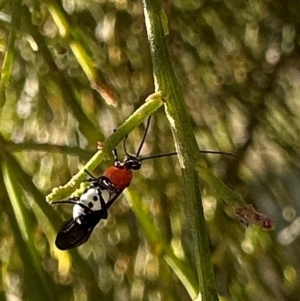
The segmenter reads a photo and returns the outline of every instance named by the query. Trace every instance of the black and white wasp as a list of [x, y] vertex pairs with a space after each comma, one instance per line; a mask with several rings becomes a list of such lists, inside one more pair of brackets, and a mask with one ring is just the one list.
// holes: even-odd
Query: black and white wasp
[[[60, 250], [66, 250], [80, 246], [88, 240], [94, 228], [101, 219], [106, 219], [108, 215], [108, 210], [124, 189], [130, 186], [133, 176], [133, 171], [140, 169], [143, 161], [145, 160], [171, 156], [177, 155], [176, 152], [146, 157], [141, 158], [139, 155], [145, 140], [150, 124], [150, 116], [147, 122], [144, 134], [139, 147], [135, 155], [131, 155], [127, 152], [126, 145], [127, 135], [123, 142], [123, 148], [126, 155], [123, 161], [119, 161], [116, 148], [113, 151], [114, 161], [114, 165], [110, 166], [104, 171], [103, 176], [96, 178], [87, 171], [86, 172], [90, 177], [86, 181], [91, 183], [90, 185], [80, 197], [73, 197], [68, 200], [52, 203], [53, 205], [60, 204], [73, 204], [73, 217], [69, 220], [62, 224], [56, 238], [55, 243]], [[236, 156], [233, 154], [219, 151], [201, 150], [200, 153], [217, 154]], [[108, 194], [108, 197], [103, 196]]]
[[[83, 244], [89, 239], [94, 228], [100, 221], [102, 219], [107, 219], [108, 214], [108, 210], [117, 198], [119, 193], [106, 177], [102, 177], [96, 178], [87, 171], [86, 172], [91, 177], [85, 181], [91, 182], [90, 186], [88, 187], [80, 197], [73, 197], [65, 201], [54, 202], [53, 205], [62, 204], [70, 204], [74, 205], [73, 210], [73, 217], [62, 224], [56, 237], [55, 243], [57, 248], [61, 250], [66, 250], [78, 247]], [[104, 195], [109, 193], [107, 202], [104, 200]]]

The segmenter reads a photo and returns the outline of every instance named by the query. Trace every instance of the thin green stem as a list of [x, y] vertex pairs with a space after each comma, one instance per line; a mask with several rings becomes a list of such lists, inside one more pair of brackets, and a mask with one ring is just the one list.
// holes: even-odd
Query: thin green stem
[[131, 189], [129, 188], [124, 191], [125, 196], [129, 203], [146, 236], [148, 241], [152, 247], [151, 249], [159, 256], [166, 261], [173, 271], [177, 276], [185, 287], [190, 296], [193, 300], [197, 297], [198, 291], [198, 286], [196, 278], [192, 271], [183, 261], [176, 257], [173, 251], [168, 244], [162, 234], [162, 233], [153, 222], [153, 219], [149, 211], [149, 208], [144, 204], [136, 193]]
[[[12, 3], [12, 17], [10, 29], [9, 34], [7, 41], [7, 45], [3, 62], [1, 73], [1, 80], [0, 84], [1, 90], [6, 86], [8, 85], [11, 72], [14, 58], [14, 50], [16, 35], [17, 31], [19, 30], [21, 17], [21, 0], [13, 0]], [[0, 104], [1, 106], [1, 101]]]
[[114, 103], [117, 96], [114, 90], [108, 86], [103, 77], [100, 71], [95, 66], [90, 54], [87, 49], [82, 46], [82, 42], [79, 36], [84, 36], [84, 33], [82, 33], [81, 29], [69, 23], [67, 15], [61, 5], [60, 1], [54, 0], [48, 0], [44, 2], [48, 9], [54, 21], [58, 28], [61, 37], [67, 41], [74, 55], [77, 60], [90, 83], [92, 88], [96, 90], [107, 103], [110, 104]]
[[40, 34], [37, 27], [31, 24], [31, 16], [29, 11], [27, 7], [23, 5], [22, 9], [22, 13], [23, 23], [28, 32], [30, 33], [38, 45], [41, 53], [50, 70], [50, 75], [52, 71], [53, 72], [52, 76], [48, 78], [49, 82], [54, 84], [58, 91], [56, 92], [61, 94], [63, 100], [72, 112], [79, 124], [79, 130], [86, 138], [91, 144], [96, 144], [98, 140], [102, 139], [103, 137], [99, 129], [98, 125], [93, 123], [84, 112], [81, 107], [78, 97], [78, 93], [76, 93], [76, 88], [71, 85], [68, 80], [64, 77], [63, 73], [57, 71], [56, 63], [52, 55], [43, 38]]
[[204, 181], [211, 187], [212, 191], [216, 191], [215, 192], [219, 198], [223, 199], [228, 205], [232, 206], [238, 204], [244, 203], [244, 201], [226, 185], [220, 180], [213, 175], [207, 167], [199, 162], [195, 164], [195, 168], [200, 178]]
[[79, 147], [74, 147], [63, 145], [58, 145], [46, 143], [28, 142], [16, 143], [12, 141], [5, 141], [5, 146], [7, 150], [13, 153], [15, 152], [32, 151], [40, 151], [65, 154], [70, 155], [79, 156], [77, 157], [83, 158], [87, 160], [94, 154], [94, 152], [89, 150], [85, 150]]
[[[22, 198], [23, 193], [18, 182], [15, 177], [14, 172], [8, 165], [7, 163], [2, 163], [1, 166], [5, 185], [10, 201], [6, 203], [6, 210], [11, 213], [9, 217], [16, 239], [16, 243], [19, 249], [19, 253], [22, 259], [24, 266], [25, 275], [24, 280], [28, 300], [40, 300], [40, 296], [44, 295], [42, 299], [52, 301], [57, 300], [57, 296], [55, 293], [55, 286], [53, 281], [46, 277], [41, 261], [40, 257], [34, 245], [34, 217], [32, 211], [26, 207]], [[31, 273], [33, 269], [35, 273]]]
[[54, 200], [61, 200], [67, 197], [79, 186], [81, 182], [85, 179], [86, 175], [84, 170], [93, 171], [102, 161], [109, 158], [112, 151], [124, 138], [127, 134], [135, 128], [146, 118], [158, 109], [163, 103], [160, 94], [156, 93], [151, 95], [146, 99], [146, 103], [143, 105], [124, 122], [110, 137], [105, 140], [103, 144], [103, 148], [96, 153], [82, 168], [76, 175], [72, 177], [70, 181], [63, 186], [54, 189], [46, 198], [48, 202], [52, 202]]
[[210, 254], [205, 220], [201, 201], [200, 190], [200, 183], [194, 168], [194, 164], [197, 159], [199, 150], [193, 133], [189, 118], [180, 86], [176, 78], [171, 64], [165, 39], [163, 27], [161, 19], [161, 8], [158, 0], [143, 0], [146, 26], [151, 53], [156, 92], [160, 92], [166, 101], [166, 113], [171, 126], [178, 155], [185, 179], [185, 186], [187, 193], [187, 202], [189, 203], [192, 233], [199, 287], [204, 301], [214, 301], [218, 300], [216, 286]]

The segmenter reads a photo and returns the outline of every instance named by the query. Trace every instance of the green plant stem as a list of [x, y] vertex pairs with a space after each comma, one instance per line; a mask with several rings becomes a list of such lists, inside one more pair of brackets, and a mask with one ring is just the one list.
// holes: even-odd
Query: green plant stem
[[98, 69], [94, 65], [94, 63], [88, 50], [83, 47], [80, 39], [80, 35], [85, 36], [80, 29], [72, 24], [69, 23], [67, 14], [65, 12], [60, 1], [54, 0], [46, 0], [44, 2], [48, 9], [54, 21], [58, 28], [61, 37], [67, 41], [74, 55], [77, 60], [90, 83], [92, 88], [95, 89], [108, 104], [114, 104], [117, 96], [114, 90], [108, 86], [108, 84], [104, 81], [104, 77]]
[[55, 295], [55, 284], [44, 272], [40, 257], [34, 246], [34, 226], [33, 222], [35, 219], [31, 210], [26, 207], [22, 199], [23, 194], [19, 184], [15, 177], [14, 172], [8, 165], [7, 163], [2, 163], [2, 169], [5, 186], [9, 196], [10, 202], [6, 202], [6, 210], [10, 213], [9, 217], [15, 237], [15, 242], [19, 249], [19, 253], [22, 259], [24, 266], [24, 282], [28, 299], [33, 300], [40, 300], [40, 296], [43, 296], [43, 300], [53, 301], [57, 299], [57, 295]]
[[48, 79], [49, 83], [53, 83], [58, 90], [58, 94], [60, 93], [64, 102], [72, 112], [79, 124], [79, 130], [86, 138], [91, 144], [96, 144], [98, 140], [103, 138], [98, 125], [93, 123], [83, 111], [80, 104], [77, 93], [76, 92], [76, 88], [72, 86], [68, 80], [64, 75], [63, 72], [58, 72], [55, 61], [44, 39], [40, 34], [37, 27], [31, 24], [31, 16], [30, 12], [26, 6], [22, 6], [22, 17], [23, 25], [26, 29], [32, 36], [36, 42], [44, 59], [50, 70], [49, 74], [51, 75]]
[[[1, 90], [6, 86], [8, 85], [11, 72], [13, 63], [14, 55], [14, 48], [16, 36], [17, 31], [19, 30], [21, 17], [21, 0], [13, 0], [12, 2], [11, 0], [12, 10], [12, 17], [10, 30], [9, 35], [7, 41], [7, 45], [6, 49], [2, 66], [1, 75], [1, 80], [0, 84]], [[1, 101], [0, 104], [1, 106]]]
[[93, 151], [89, 150], [85, 150], [79, 147], [74, 147], [63, 145], [58, 145], [46, 143], [28, 142], [14, 143], [16, 142], [10, 141], [6, 141], [5, 146], [7, 150], [13, 153], [15, 152], [32, 151], [51, 152], [77, 156], [84, 159], [88, 160], [94, 153]]
[[165, 109], [171, 126], [178, 155], [185, 179], [185, 188], [187, 192], [187, 201], [189, 205], [190, 211], [193, 240], [199, 286], [203, 301], [214, 301], [218, 299], [214, 274], [210, 254], [205, 220], [201, 200], [199, 179], [195, 171], [194, 166], [197, 160], [199, 150], [194, 136], [187, 111], [184, 102], [182, 92], [171, 65], [164, 34], [163, 26], [161, 20], [161, 8], [158, 0], [143, 0], [146, 26], [151, 53], [155, 86], [155, 91], [161, 93], [166, 102]]
[[196, 278], [192, 271], [183, 261], [176, 257], [172, 249], [168, 244], [159, 228], [154, 224], [153, 219], [146, 204], [141, 201], [140, 197], [131, 189], [129, 188], [124, 191], [124, 194], [130, 205], [146, 236], [148, 241], [151, 245], [151, 248], [156, 255], [161, 257], [162, 259], [166, 261], [173, 271], [177, 276], [185, 287], [190, 296], [194, 300], [197, 296], [198, 290], [198, 286]]
[[51, 202], [55, 200], [61, 200], [70, 195], [80, 184], [86, 178], [85, 169], [92, 171], [104, 160], [109, 158], [112, 151], [124, 138], [127, 134], [135, 128], [146, 118], [158, 109], [163, 103], [160, 94], [156, 93], [157, 94], [152, 94], [146, 99], [146, 103], [133, 113], [112, 135], [104, 141], [102, 149], [97, 152], [85, 165], [76, 175], [72, 177], [70, 181], [63, 186], [54, 189], [46, 198], [47, 202]]
[[195, 163], [195, 168], [198, 174], [202, 180], [206, 182], [217, 195], [216, 196], [224, 200], [228, 205], [233, 206], [238, 204], [245, 203], [245, 202], [226, 185], [220, 180], [213, 175], [208, 168], [199, 162]]

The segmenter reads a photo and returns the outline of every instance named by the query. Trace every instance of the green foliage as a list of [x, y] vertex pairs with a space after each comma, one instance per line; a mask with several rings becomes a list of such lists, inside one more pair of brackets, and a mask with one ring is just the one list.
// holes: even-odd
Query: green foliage
[[[158, 2], [151, 0], [142, 2], [132, 1], [4, 1], [0, 3], [1, 62], [0, 121], [0, 205], [1, 209], [0, 250], [1, 276], [0, 281], [0, 300], [128, 300], [190, 300], [197, 297], [201, 288], [203, 300], [214, 300], [216, 290], [220, 300], [297, 300], [300, 294], [298, 269], [299, 158], [298, 152], [299, 122], [299, 65], [298, 60], [299, 4], [295, 1], [283, 2], [278, 0], [270, 2], [254, 1], [183, 1], [163, 2], [162, 12]], [[61, 253], [54, 245], [55, 236], [62, 222], [71, 216], [71, 206], [49, 206], [45, 199], [52, 201], [68, 198], [84, 179], [83, 169], [87, 168], [98, 176], [112, 163], [111, 151], [116, 145], [122, 155], [121, 141], [128, 134], [128, 147], [133, 154], [137, 148], [144, 129], [141, 123], [149, 114], [153, 115], [151, 127], [142, 151], [142, 156], [178, 151], [179, 156], [145, 161], [140, 171], [135, 173], [131, 186], [110, 209], [108, 220], [99, 223], [88, 242], [76, 250]], [[267, 232], [255, 227], [243, 228], [234, 214], [234, 209], [243, 199], [274, 220], [277, 229]], [[196, 141], [204, 148], [237, 153], [237, 158], [211, 155], [199, 156]], [[102, 149], [97, 149], [97, 142], [104, 142]], [[216, 280], [215, 286], [211, 262]]]

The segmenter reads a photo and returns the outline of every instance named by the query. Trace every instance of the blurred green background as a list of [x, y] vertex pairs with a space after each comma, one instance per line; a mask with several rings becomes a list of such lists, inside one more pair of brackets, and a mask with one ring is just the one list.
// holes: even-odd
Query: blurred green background
[[[149, 49], [145, 28], [142, 1], [108, 0], [90, 1], [67, 0], [60, 2], [55, 0], [37, 1], [1, 0], [0, 5], [0, 58], [2, 67], [0, 105], [0, 158], [2, 169], [0, 176], [0, 300], [91, 300], [191, 300], [185, 288], [159, 254], [149, 243], [123, 195], [110, 210], [109, 219], [98, 224], [87, 244], [71, 252], [60, 252], [53, 243], [60, 224], [71, 216], [72, 208], [66, 205], [53, 208], [46, 203], [45, 197], [54, 187], [65, 184], [89, 159], [97, 151], [97, 141], [104, 141], [154, 90]], [[252, 227], [245, 229], [233, 216], [232, 209], [207, 187], [203, 186], [203, 202], [209, 233], [212, 255], [219, 293], [223, 300], [300, 301], [300, 234], [299, 177], [300, 173], [299, 146], [300, 88], [299, 35], [300, 5], [298, 1], [241, 1], [233, 0], [219, 1], [176, 0], [162, 2], [168, 21], [169, 33], [166, 37], [174, 69], [183, 91], [200, 149], [222, 150], [237, 153], [237, 158], [214, 155], [204, 156], [214, 173], [249, 203], [274, 220], [277, 229], [268, 232]], [[194, 257], [184, 185], [177, 158], [169, 158], [145, 161], [141, 170], [135, 173], [131, 188], [149, 208], [152, 219], [179, 258], [195, 272]], [[141, 156], [165, 153], [175, 150], [171, 132], [164, 110], [160, 109], [153, 116], [151, 127]], [[144, 127], [140, 126], [129, 135], [128, 146], [132, 154], [138, 147]], [[112, 159], [101, 164], [95, 174], [100, 175], [105, 168], [112, 163]]]

